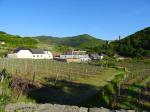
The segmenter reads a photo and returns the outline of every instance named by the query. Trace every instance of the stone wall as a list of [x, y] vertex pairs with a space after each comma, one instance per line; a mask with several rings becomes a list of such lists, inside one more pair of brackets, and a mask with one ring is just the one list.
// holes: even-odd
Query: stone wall
[[25, 103], [18, 103], [14, 104], [10, 104], [6, 105], [5, 110], [7, 112], [136, 112], [133, 110], [111, 110], [104, 108], [100, 107], [102, 108], [87, 108], [83, 107], [71, 106], [63, 105], [53, 104], [55, 105], [51, 104], [41, 104]]

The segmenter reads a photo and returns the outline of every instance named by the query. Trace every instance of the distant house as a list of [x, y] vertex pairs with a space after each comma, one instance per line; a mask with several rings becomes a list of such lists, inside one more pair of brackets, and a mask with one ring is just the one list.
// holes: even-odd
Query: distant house
[[91, 59], [92, 60], [100, 60], [101, 58], [101, 61], [104, 57], [104, 54], [101, 54], [95, 53], [93, 54], [89, 54], [89, 56]]
[[90, 60], [90, 59], [87, 53], [85, 52], [87, 51], [69, 51], [67, 52], [66, 52], [61, 55], [60, 54], [60, 59], [66, 59], [64, 60], [74, 61], [74, 63], [77, 59], [78, 62], [85, 62]]
[[22, 47], [18, 48], [14, 50], [13, 49], [13, 53], [7, 55], [8, 58], [20, 58], [35, 59], [53, 59], [53, 56], [51, 52], [47, 50], [37, 49], [22, 48], [20, 48]]
[[114, 55], [114, 56], [118, 62], [119, 61], [126, 59], [124, 58], [126, 57], [123, 57], [117, 54]]

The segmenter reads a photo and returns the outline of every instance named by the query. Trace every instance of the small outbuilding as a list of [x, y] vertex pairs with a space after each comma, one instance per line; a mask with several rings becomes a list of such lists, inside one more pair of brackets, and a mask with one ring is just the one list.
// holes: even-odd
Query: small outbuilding
[[104, 54], [101, 54], [95, 53], [93, 54], [89, 54], [89, 56], [91, 59], [92, 60], [102, 60], [104, 58]]

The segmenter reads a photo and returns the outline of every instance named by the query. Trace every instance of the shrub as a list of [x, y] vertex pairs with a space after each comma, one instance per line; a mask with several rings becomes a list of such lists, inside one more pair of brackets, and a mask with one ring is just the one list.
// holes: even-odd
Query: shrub
[[9, 101], [10, 101], [11, 97], [5, 94], [1, 94], [3, 95], [0, 95], [0, 106], [6, 105]]

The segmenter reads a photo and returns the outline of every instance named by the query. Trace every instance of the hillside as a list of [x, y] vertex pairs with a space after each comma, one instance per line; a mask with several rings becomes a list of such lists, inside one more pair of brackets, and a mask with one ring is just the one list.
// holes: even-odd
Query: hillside
[[0, 31], [0, 42], [4, 42], [7, 44], [4, 46], [13, 47], [23, 46], [26, 47], [36, 47], [37, 41], [36, 40], [29, 37], [22, 37], [15, 35], [11, 35], [4, 32]]
[[127, 56], [131, 56], [133, 57], [137, 56], [139, 57], [143, 56], [146, 57], [150, 57], [150, 27], [148, 27], [131, 35], [127, 36], [127, 37], [120, 40], [115, 41], [111, 43], [111, 47], [113, 47], [113, 49], [121, 55]]
[[63, 45], [71, 47], [81, 48], [94, 47], [100, 46], [106, 42], [100, 39], [96, 39], [96, 38], [91, 36], [87, 34], [82, 34], [84, 35], [80, 35], [71, 37], [65, 37], [61, 38], [48, 36], [41, 36], [33, 37], [37, 39], [42, 43], [52, 45]]
[[11, 35], [5, 32], [1, 31], [0, 32], [0, 56], [2, 56], [6, 53], [11, 49], [18, 47], [30, 47], [30, 48], [38, 46], [37, 45], [37, 41], [36, 40], [29, 37], [22, 37], [15, 35]]
[[[95, 47], [99, 47], [103, 45], [105, 42], [104, 40], [98, 39], [87, 34], [80, 35], [71, 37], [66, 37], [62, 38], [49, 36], [45, 36], [29, 37], [23, 37], [16, 35], [12, 35], [2, 31], [0, 31], [0, 43], [1, 48], [0, 51], [0, 56], [4, 56], [4, 54], [7, 54], [9, 50], [18, 47], [30, 47], [30, 48], [34, 47], [50, 49], [50, 50], [58, 52], [63, 52], [69, 50], [73, 48], [74, 49], [82, 49], [92, 51]], [[1, 43], [5, 43], [3, 44], [1, 44]]]

